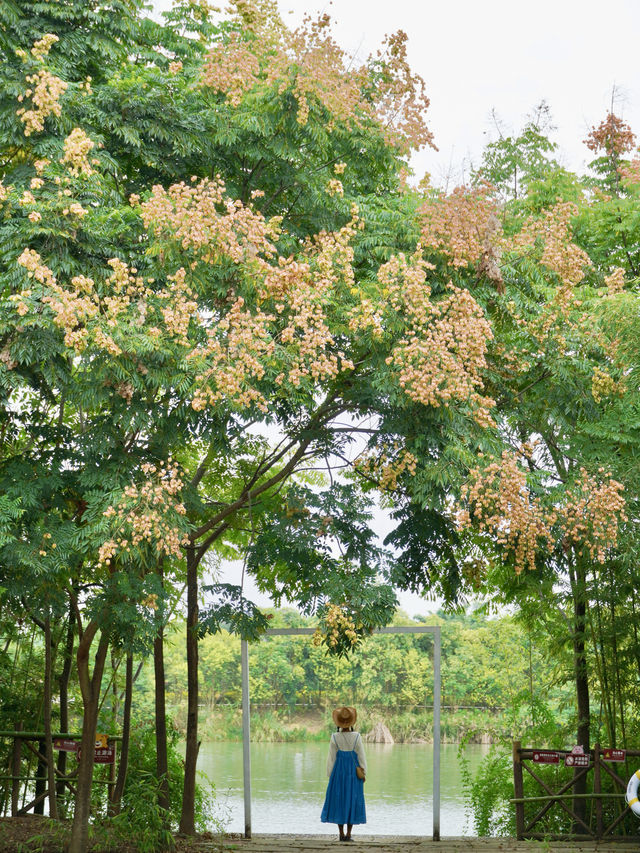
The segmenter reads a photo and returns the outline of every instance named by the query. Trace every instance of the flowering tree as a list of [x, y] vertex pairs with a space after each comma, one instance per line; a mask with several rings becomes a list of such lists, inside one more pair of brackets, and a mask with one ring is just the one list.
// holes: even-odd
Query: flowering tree
[[[599, 614], [603, 576], [614, 590], [613, 572], [631, 543], [627, 520], [635, 514], [636, 479], [628, 457], [638, 438], [628, 416], [635, 403], [634, 360], [628, 348], [629, 318], [638, 306], [631, 279], [636, 250], [637, 197], [633, 188], [633, 164], [621, 159], [632, 143], [629, 128], [611, 115], [587, 139], [590, 149], [604, 154], [593, 165], [595, 176], [581, 182], [548, 160], [526, 171], [525, 192], [512, 193], [511, 177], [494, 167], [501, 164], [496, 143], [478, 178], [497, 182], [493, 191], [484, 184], [443, 199], [436, 196], [427, 205], [429, 240], [462, 274], [467, 268], [469, 247], [475, 246], [475, 274], [486, 284], [473, 292], [491, 316], [494, 340], [490, 354], [494, 377], [487, 389], [496, 400], [497, 443], [484, 446], [470, 470], [458, 518], [461, 531], [480, 533], [475, 554], [485, 566], [487, 586], [502, 602], [517, 603], [533, 622], [555, 625], [555, 632], [571, 643], [576, 691], [577, 743], [590, 746], [590, 665], [603, 672], [599, 659], [589, 663], [598, 646], [590, 606]], [[495, 219], [490, 227], [488, 211], [492, 204]], [[549, 151], [547, 143], [540, 148], [540, 156]], [[616, 580], [624, 587], [623, 573]]]
[[[298, 471], [320, 462], [330, 468], [350, 456], [349, 445], [365, 436], [364, 446], [348, 458], [357, 485], [403, 488], [418, 506], [445, 485], [429, 483], [433, 466], [450, 441], [457, 446], [491, 422], [492, 403], [481, 382], [492, 332], [471, 292], [440, 278], [423, 256], [413, 198], [402, 189], [402, 158], [412, 146], [429, 142], [423, 84], [408, 69], [402, 35], [361, 68], [352, 68], [331, 38], [325, 18], [288, 33], [270, 6], [237, 2], [229, 19], [213, 24], [207, 4], [179, 3], [163, 28], [137, 17], [134, 4], [122, 16], [101, 5], [97, 23], [83, 4], [71, 4], [60, 18], [27, 3], [32, 25], [6, 18], [8, 85], [2, 95], [4, 165], [0, 187], [2, 312], [0, 381], [4, 396], [3, 523], [3, 587], [19, 561], [36, 585], [46, 580], [69, 597], [78, 634], [78, 675], [83, 701], [83, 735], [71, 851], [86, 847], [93, 754], [102, 676], [110, 636], [119, 636], [131, 650], [148, 646], [162, 619], [166, 582], [187, 574], [189, 704], [182, 831], [193, 832], [197, 718], [198, 571], [211, 549], [246, 538], [270, 516], [285, 514], [293, 499], [283, 487]], [[381, 622], [393, 609], [389, 591], [355, 600], [375, 579], [366, 568], [366, 514], [350, 525], [338, 523], [348, 504], [332, 488], [318, 521], [343, 545], [362, 538], [361, 559], [353, 548], [324, 581], [284, 582], [307, 601], [326, 602], [340, 577], [353, 578], [350, 606], [360, 620], [373, 605]], [[89, 59], [90, 43], [102, 27], [104, 60]]]

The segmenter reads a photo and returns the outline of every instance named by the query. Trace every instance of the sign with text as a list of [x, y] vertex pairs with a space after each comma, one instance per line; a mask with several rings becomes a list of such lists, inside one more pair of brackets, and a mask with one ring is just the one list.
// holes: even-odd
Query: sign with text
[[559, 763], [559, 755], [557, 751], [553, 750], [537, 750], [533, 752], [532, 759], [534, 763], [549, 764], [555, 764]]
[[614, 762], [624, 762], [626, 759], [626, 750], [609, 748], [603, 748], [601, 751], [601, 756], [602, 760]]
[[99, 764], [111, 764], [115, 762], [115, 749], [111, 747], [95, 749], [94, 763]]
[[62, 751], [76, 752], [78, 748], [78, 743], [74, 740], [62, 738], [55, 738], [53, 742], [53, 748], [57, 750]]
[[590, 759], [589, 755], [577, 753], [578, 754], [572, 754], [566, 755], [564, 761], [564, 765], [570, 767], [588, 767], [590, 763]]

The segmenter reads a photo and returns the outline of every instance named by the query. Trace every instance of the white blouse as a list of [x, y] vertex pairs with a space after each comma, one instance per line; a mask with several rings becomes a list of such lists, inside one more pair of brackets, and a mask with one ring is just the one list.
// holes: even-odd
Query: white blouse
[[359, 732], [334, 732], [331, 736], [329, 752], [327, 763], [327, 776], [330, 776], [333, 768], [338, 750], [348, 751], [355, 750], [357, 755], [359, 764], [366, 771], [366, 761], [362, 741]]

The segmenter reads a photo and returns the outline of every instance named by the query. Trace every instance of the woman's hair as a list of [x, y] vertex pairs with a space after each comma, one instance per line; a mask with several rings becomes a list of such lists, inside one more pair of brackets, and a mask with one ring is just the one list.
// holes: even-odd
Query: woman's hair
[[[336, 731], [339, 732], [343, 730], [343, 727], [339, 726], [337, 726]], [[354, 730], [353, 726], [350, 726], [348, 730], [352, 732], [354, 731]]]

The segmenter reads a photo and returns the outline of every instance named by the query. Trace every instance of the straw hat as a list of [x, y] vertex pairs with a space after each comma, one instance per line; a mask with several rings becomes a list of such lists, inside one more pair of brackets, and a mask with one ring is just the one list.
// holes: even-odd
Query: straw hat
[[341, 728], [348, 728], [354, 725], [358, 716], [355, 708], [346, 706], [344, 706], [334, 710], [332, 714], [333, 719], [336, 725]]

